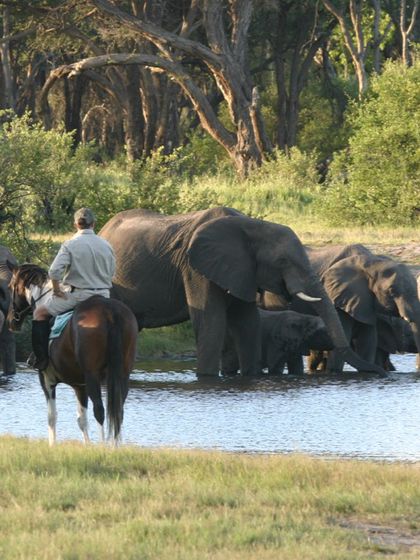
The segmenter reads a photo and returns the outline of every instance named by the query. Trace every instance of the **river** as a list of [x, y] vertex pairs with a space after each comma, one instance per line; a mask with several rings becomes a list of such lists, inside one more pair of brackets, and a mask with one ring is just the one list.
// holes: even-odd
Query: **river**
[[[194, 361], [166, 361], [140, 363], [131, 377], [130, 388], [126, 403], [123, 430], [123, 443], [147, 447], [204, 449], [253, 453], [281, 453], [298, 452], [327, 457], [345, 457], [391, 461], [420, 461], [420, 374], [414, 372], [415, 355], [392, 356], [398, 371], [385, 378], [361, 375], [351, 370], [337, 376], [265, 377], [253, 380], [232, 379], [196, 380]], [[9, 378], [0, 377], [0, 433], [33, 438], [47, 438], [46, 402], [36, 374], [21, 365], [17, 374]], [[63, 384], [57, 388], [57, 407], [58, 411], [57, 440], [82, 439], [76, 423], [76, 400], [72, 390]], [[98, 441], [98, 430], [90, 408], [89, 413], [90, 431], [93, 441]]]

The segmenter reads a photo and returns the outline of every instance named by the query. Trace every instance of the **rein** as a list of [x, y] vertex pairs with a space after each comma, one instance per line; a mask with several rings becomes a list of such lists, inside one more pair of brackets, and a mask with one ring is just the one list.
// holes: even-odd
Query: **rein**
[[[24, 319], [33, 309], [36, 303], [41, 299], [47, 294], [52, 291], [53, 288], [49, 288], [48, 290], [42, 293], [41, 294], [38, 298], [34, 299], [34, 298], [31, 299], [31, 303], [21, 311], [17, 311], [13, 308], [13, 319], [18, 322]], [[14, 298], [15, 288], [13, 288], [13, 300]]]

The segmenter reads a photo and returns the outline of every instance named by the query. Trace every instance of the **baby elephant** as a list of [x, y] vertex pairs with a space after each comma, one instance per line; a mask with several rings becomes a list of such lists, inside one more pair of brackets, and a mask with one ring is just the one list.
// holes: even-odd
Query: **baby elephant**
[[[261, 324], [261, 357], [260, 370], [268, 368], [268, 373], [272, 375], [282, 374], [286, 365], [290, 375], [302, 375], [304, 371], [302, 355], [308, 355], [310, 349], [316, 349], [329, 350], [333, 348], [333, 344], [327, 332], [325, 325], [320, 317], [298, 313], [293, 311], [268, 311], [259, 309]], [[229, 334], [226, 338], [222, 355], [221, 368], [222, 375], [229, 375], [236, 374], [239, 369], [239, 365], [233, 339]]]

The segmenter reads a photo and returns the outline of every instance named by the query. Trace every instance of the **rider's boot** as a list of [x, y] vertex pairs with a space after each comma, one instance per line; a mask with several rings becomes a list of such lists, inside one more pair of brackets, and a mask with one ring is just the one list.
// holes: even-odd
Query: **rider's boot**
[[39, 370], [44, 370], [47, 368], [49, 359], [48, 356], [49, 336], [50, 330], [50, 321], [49, 320], [36, 321], [32, 321], [32, 343], [33, 351], [35, 355], [35, 359], [31, 365]]

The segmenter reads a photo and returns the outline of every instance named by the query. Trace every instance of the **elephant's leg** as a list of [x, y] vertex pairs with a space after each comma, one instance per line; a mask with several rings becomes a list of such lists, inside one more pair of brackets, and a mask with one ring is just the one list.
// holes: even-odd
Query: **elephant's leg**
[[231, 334], [227, 331], [224, 344], [222, 351], [221, 364], [221, 371], [222, 375], [234, 375], [238, 373], [239, 367], [239, 362], [234, 340]]
[[3, 371], [4, 375], [14, 375], [16, 372], [16, 352], [15, 335], [6, 328], [2, 333], [0, 337], [1, 352], [1, 356], [3, 367]]
[[201, 277], [185, 286], [190, 316], [195, 335], [197, 350], [197, 375], [207, 375], [218, 376], [220, 362], [226, 331], [226, 300], [227, 294], [222, 290], [204, 278]]
[[[328, 354], [326, 369], [327, 372], [332, 373], [342, 373], [344, 365], [344, 361], [341, 356], [336, 350], [331, 350]], [[343, 328], [345, 336], [349, 344], [351, 340], [354, 322], [354, 319], [349, 315], [340, 309], [336, 309]]]
[[396, 369], [390, 359], [390, 354], [384, 350], [380, 348], [377, 348], [376, 353], [375, 359], [375, 363], [381, 367], [386, 371], [396, 371]]
[[287, 363], [288, 371], [289, 375], [299, 376], [304, 375], [304, 369], [303, 358], [301, 354], [290, 354], [287, 359]]
[[419, 372], [420, 370], [420, 354], [417, 354], [416, 359], [416, 368]]
[[286, 356], [285, 352], [278, 348], [277, 345], [273, 344], [270, 339], [263, 347], [262, 366], [268, 368], [269, 375], [282, 375], [284, 371], [286, 364]]
[[370, 363], [375, 363], [376, 352], [377, 348], [378, 339], [376, 326], [369, 325], [358, 323], [354, 333], [353, 343], [354, 341], [354, 349], [359, 356]]
[[255, 375], [261, 373], [261, 340], [260, 317], [258, 310], [255, 303], [251, 303], [232, 298], [231, 303], [228, 308], [227, 315], [228, 326], [234, 340], [238, 356], [240, 366], [241, 374], [245, 376]]

